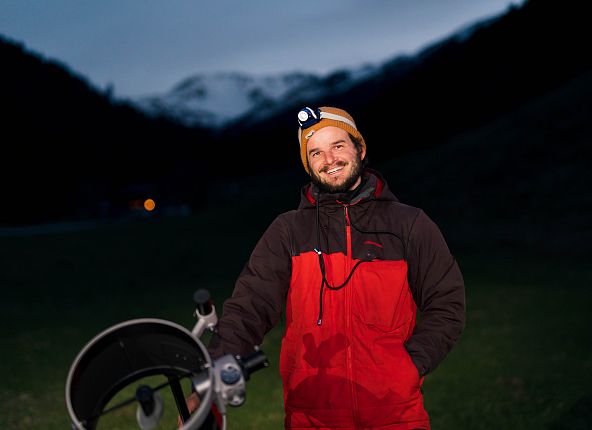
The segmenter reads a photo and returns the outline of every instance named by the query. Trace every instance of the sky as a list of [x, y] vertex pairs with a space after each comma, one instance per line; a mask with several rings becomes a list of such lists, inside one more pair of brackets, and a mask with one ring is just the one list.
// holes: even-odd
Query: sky
[[67, 65], [73, 72], [83, 76], [99, 88], [111, 87], [114, 95], [120, 97], [135, 97], [165, 93], [182, 80], [194, 74], [237, 71], [260, 75], [299, 71], [325, 74], [338, 69], [381, 63], [402, 54], [412, 54], [424, 47], [478, 20], [499, 14], [520, 1], [498, 0], [324, 0], [320, 1], [218, 0], [1, 0], [0, 5], [0, 35], [21, 43], [29, 50]]

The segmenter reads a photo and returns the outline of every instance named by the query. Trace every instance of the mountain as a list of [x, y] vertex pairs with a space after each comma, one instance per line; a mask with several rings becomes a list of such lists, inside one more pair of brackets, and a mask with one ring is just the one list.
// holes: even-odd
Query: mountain
[[[354, 68], [336, 70], [324, 75], [301, 72], [294, 72], [270, 75], [254, 75], [237, 72], [223, 72], [207, 74], [196, 74], [183, 80], [166, 93], [138, 97], [128, 100], [135, 106], [153, 118], [166, 118], [190, 127], [197, 126], [215, 129], [221, 129], [243, 122], [248, 123], [264, 121], [287, 107], [333, 96], [384, 73], [384, 68], [392, 68], [393, 64], [399, 65], [402, 71], [406, 70], [406, 64], [411, 58], [407, 56], [401, 56], [381, 64], [367, 64]], [[462, 42], [468, 39], [477, 31], [496, 21], [500, 16], [493, 16], [468, 25], [455, 32], [450, 38]], [[425, 49], [424, 54], [434, 49], [440, 42]], [[421, 55], [412, 59], [414, 63], [421, 60]]]
[[164, 117], [188, 126], [199, 126], [220, 129], [242, 118], [261, 121], [271, 116], [287, 104], [299, 103], [310, 98], [318, 98], [347, 89], [372, 74], [374, 67], [367, 65], [351, 70], [339, 70], [323, 76], [310, 73], [297, 72], [275, 75], [258, 76], [234, 72], [195, 75], [182, 81], [166, 94], [140, 97], [132, 100], [133, 104], [152, 117]]

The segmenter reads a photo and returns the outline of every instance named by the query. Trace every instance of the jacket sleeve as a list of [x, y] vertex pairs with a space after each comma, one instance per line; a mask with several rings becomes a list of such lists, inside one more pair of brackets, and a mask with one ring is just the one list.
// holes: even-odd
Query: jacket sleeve
[[290, 282], [291, 272], [291, 258], [289, 234], [288, 228], [284, 220], [280, 216], [273, 221], [256, 245], [247, 263], [244, 267], [236, 282], [232, 296], [224, 302], [222, 315], [218, 322], [217, 331], [212, 336], [208, 345], [208, 351], [214, 359], [226, 354], [240, 355], [245, 356], [252, 352], [255, 346], [259, 346], [265, 334], [277, 324], [283, 311]]
[[464, 329], [466, 312], [464, 282], [459, 266], [450, 251], [438, 227], [424, 212], [420, 211], [410, 231], [408, 245], [409, 284], [415, 301], [419, 309], [419, 319], [410, 339], [404, 344], [421, 376], [433, 371], [443, 360], [453, 347]]

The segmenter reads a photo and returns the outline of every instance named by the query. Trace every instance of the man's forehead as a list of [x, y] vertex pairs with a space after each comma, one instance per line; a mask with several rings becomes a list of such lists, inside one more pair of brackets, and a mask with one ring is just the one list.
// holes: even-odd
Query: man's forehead
[[327, 141], [320, 143], [315, 144], [317, 145], [308, 145], [308, 152], [309, 154], [318, 150], [330, 148], [332, 146], [338, 144], [343, 144], [347, 145], [349, 144], [353, 146], [353, 142], [346, 136], [345, 138], [338, 138], [334, 140]]
[[317, 145], [330, 144], [341, 141], [351, 142], [348, 132], [340, 128], [331, 126], [328, 126], [314, 132], [308, 140], [307, 146]]

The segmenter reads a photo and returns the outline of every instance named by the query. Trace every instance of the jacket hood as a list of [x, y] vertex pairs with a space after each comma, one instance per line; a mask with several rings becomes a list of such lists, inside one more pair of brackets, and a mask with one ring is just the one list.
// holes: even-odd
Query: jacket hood
[[378, 171], [366, 168], [362, 175], [362, 183], [359, 188], [352, 196], [349, 192], [341, 193], [325, 193], [319, 192], [318, 188], [312, 182], [302, 187], [299, 208], [314, 207], [318, 201], [321, 206], [337, 204], [342, 204], [347, 201], [350, 204], [355, 204], [361, 201], [374, 200], [392, 201], [396, 202], [400, 201], [390, 190], [386, 181]]

